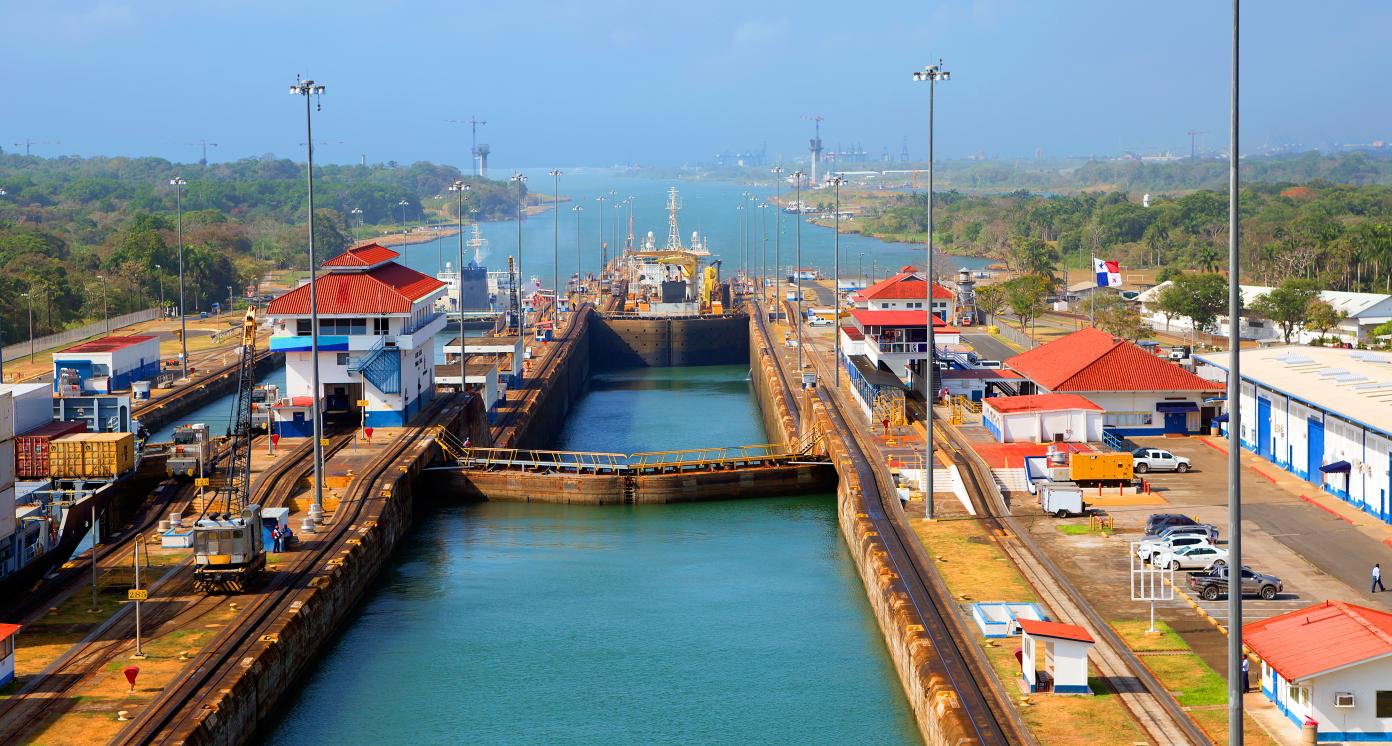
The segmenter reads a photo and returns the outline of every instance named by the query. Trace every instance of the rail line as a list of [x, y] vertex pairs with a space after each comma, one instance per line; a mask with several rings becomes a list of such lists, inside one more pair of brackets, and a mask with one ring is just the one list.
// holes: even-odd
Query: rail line
[[[400, 456], [423, 435], [447, 399], [438, 396], [411, 430], [375, 459], [350, 489], [324, 534], [314, 542], [289, 570], [279, 572], [271, 579], [271, 587], [259, 590], [243, 616], [215, 637], [163, 692], [160, 699], [145, 706], [131, 723], [111, 741], [118, 744], [178, 743], [199, 713], [203, 712], [201, 706], [240, 663], [253, 645], [258, 644], [263, 630], [277, 619], [307, 585], [306, 579], [321, 569], [328, 555], [338, 549], [376, 491], [378, 483]], [[293, 487], [281, 487], [285, 482], [278, 482], [270, 487], [274, 494], [291, 495]], [[344, 434], [336, 445], [340, 449], [352, 436]]]
[[774, 346], [766, 324], [766, 317], [762, 302], [755, 300], [751, 305], [757, 318], [756, 326], [759, 331], [769, 355], [773, 358], [774, 367], [782, 385], [784, 400], [794, 418], [795, 423], [801, 423], [800, 403], [797, 396], [792, 393], [795, 389], [790, 386], [784, 369], [778, 360], [778, 349]]

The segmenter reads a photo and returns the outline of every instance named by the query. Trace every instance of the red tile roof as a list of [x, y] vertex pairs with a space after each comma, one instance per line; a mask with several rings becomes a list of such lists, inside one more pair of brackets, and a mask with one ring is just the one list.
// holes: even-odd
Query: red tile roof
[[1225, 389], [1221, 383], [1202, 378], [1148, 352], [1128, 341], [1117, 339], [1095, 328], [1089, 327], [1008, 359], [1005, 364], [1049, 391], [1216, 391]]
[[0, 623], [0, 641], [7, 639], [15, 634], [21, 629], [21, 625], [4, 623]]
[[1288, 681], [1299, 681], [1324, 672], [1392, 654], [1392, 613], [1337, 601], [1327, 601], [1321, 604], [1244, 625], [1242, 641]]
[[[871, 300], [906, 299], [917, 299], [925, 297], [926, 283], [923, 277], [917, 274], [912, 266], [906, 266], [898, 273], [863, 289], [856, 294], [856, 298]], [[950, 300], [955, 296], [952, 292], [938, 283], [934, 283], [933, 298]]]
[[1031, 411], [1085, 410], [1102, 412], [1103, 408], [1085, 397], [1075, 394], [1045, 394], [1041, 395], [990, 397], [983, 400], [983, 405], [1002, 413], [1009, 413]]
[[[317, 279], [317, 293], [318, 313], [329, 315], [360, 314], [393, 314], [410, 313], [413, 303], [445, 286], [444, 282], [396, 263], [391, 262], [363, 272], [355, 273], [327, 273]], [[268, 315], [275, 316], [309, 315], [309, 286], [306, 284], [276, 298], [269, 304]]]
[[130, 336], [109, 336], [81, 343], [61, 351], [65, 353], [72, 352], [84, 353], [109, 352], [137, 345], [154, 339], [157, 337], [146, 335], [134, 335]]
[[366, 268], [399, 258], [400, 253], [374, 243], [349, 249], [343, 253], [322, 263], [321, 266], [327, 268]]
[[1021, 618], [1018, 622], [1022, 630], [1033, 636], [1046, 637], [1092, 643], [1095, 641], [1084, 627], [1059, 622], [1043, 621]]
[[855, 341], [864, 340], [864, 333], [859, 329], [853, 326], [842, 326], [841, 331], [846, 335], [848, 339]]
[[[918, 327], [926, 326], [927, 310], [881, 310], [855, 309], [850, 312], [851, 316], [863, 327], [868, 326], [895, 326]], [[935, 332], [954, 334], [960, 333], [956, 328], [949, 326], [941, 318], [934, 316], [934, 328]]]

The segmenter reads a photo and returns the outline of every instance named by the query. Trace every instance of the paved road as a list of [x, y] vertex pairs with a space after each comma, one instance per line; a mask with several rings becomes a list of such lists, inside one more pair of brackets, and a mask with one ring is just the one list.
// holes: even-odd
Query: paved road
[[1018, 354], [1015, 350], [996, 338], [986, 333], [964, 333], [962, 337], [963, 341], [970, 345], [980, 356], [987, 359], [1004, 360]]

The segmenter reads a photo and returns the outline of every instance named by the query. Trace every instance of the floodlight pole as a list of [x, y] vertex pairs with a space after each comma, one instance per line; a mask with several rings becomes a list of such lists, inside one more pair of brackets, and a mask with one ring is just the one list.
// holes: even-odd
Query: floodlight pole
[[1228, 743], [1232, 746], [1241, 746], [1244, 740], [1243, 721], [1243, 696], [1247, 686], [1241, 665], [1243, 660], [1241, 571], [1242, 563], [1240, 430], [1241, 426], [1240, 321], [1241, 311], [1239, 229], [1239, 42], [1240, 0], [1231, 0], [1231, 66], [1229, 172], [1229, 369], [1227, 387], [1229, 441], [1228, 445], [1229, 573], [1228, 614], [1229, 618], [1228, 653]]
[[464, 348], [463, 286], [464, 282], [464, 257], [463, 220], [464, 198], [465, 194], [471, 191], [471, 186], [461, 180], [457, 180], [449, 186], [449, 190], [457, 192], [458, 201], [457, 212], [458, 246], [458, 256], [456, 306], [460, 321], [459, 328], [460, 332], [459, 371], [460, 381], [458, 391], [462, 394], [465, 390], [465, 380], [466, 376]]
[[803, 346], [802, 331], [803, 319], [801, 285], [802, 273], [801, 262], [801, 237], [802, 213], [801, 190], [802, 180], [805, 175], [800, 169], [791, 174], [795, 178], [796, 190], [796, 209], [797, 219], [796, 223], [795, 256], [794, 277], [797, 297], [796, 302], [797, 318], [794, 323], [796, 331], [797, 343], [797, 367], [799, 376], [803, 375]]
[[311, 392], [314, 412], [312, 417], [314, 469], [313, 500], [308, 511], [308, 517], [300, 530], [312, 532], [316, 523], [322, 522], [324, 513], [323, 500], [324, 467], [323, 460], [323, 434], [318, 343], [319, 329], [317, 307], [317, 261], [315, 253], [312, 114], [311, 97], [317, 100], [325, 91], [325, 86], [310, 80], [298, 80], [290, 89], [290, 94], [304, 96], [306, 111], [306, 134], [308, 217], [309, 306], [311, 326]]
[[950, 79], [950, 73], [942, 69], [943, 64], [940, 58], [939, 64], [927, 66], [924, 70], [914, 72], [913, 80], [929, 82], [928, 143], [928, 168], [926, 271], [926, 299], [927, 313], [925, 377], [925, 437], [923, 475], [925, 511], [925, 519], [935, 519], [933, 474], [934, 412], [933, 406], [936, 393], [934, 377], [937, 370], [935, 348], [933, 300], [934, 282], [933, 242], [934, 154], [934, 111], [935, 85], [937, 81]]

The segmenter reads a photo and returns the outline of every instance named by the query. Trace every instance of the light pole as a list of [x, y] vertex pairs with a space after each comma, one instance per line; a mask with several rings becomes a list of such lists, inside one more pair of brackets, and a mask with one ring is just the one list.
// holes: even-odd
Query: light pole
[[35, 353], [34, 344], [33, 307], [32, 291], [21, 294], [28, 302], [28, 318], [30, 349], [30, 364], [34, 362]]
[[839, 264], [840, 255], [839, 246], [839, 233], [840, 211], [839, 190], [845, 179], [839, 174], [832, 177], [830, 181], [834, 188], [835, 213], [834, 220], [834, 272], [833, 295], [833, 315], [835, 322], [833, 331], [834, 339], [834, 385], [839, 386], [840, 370], [842, 364], [840, 356], [840, 330], [839, 315], [841, 298]]
[[766, 255], [767, 243], [767, 209], [769, 205], [765, 202], [760, 202], [758, 206], [760, 221], [760, 268], [758, 297], [762, 303], [765, 296], [766, 290], [767, 259]]
[[794, 276], [797, 299], [796, 309], [797, 315], [795, 326], [797, 333], [797, 366], [800, 376], [802, 375], [803, 363], [803, 348], [802, 331], [803, 321], [801, 283], [802, 276], [801, 267], [801, 233], [802, 217], [800, 193], [804, 172], [797, 170], [792, 173], [796, 183], [797, 196], [795, 205], [797, 209]]
[[572, 207], [576, 220], [576, 292], [578, 296], [581, 285], [581, 214], [583, 211], [583, 206], [577, 203]]
[[549, 173], [553, 178], [554, 187], [553, 200], [553, 281], [552, 285], [553, 295], [553, 320], [559, 321], [559, 307], [558, 280], [559, 276], [558, 261], [558, 242], [560, 217], [559, 208], [559, 179], [562, 173], [559, 169], [553, 169]]
[[[1229, 568], [1242, 568], [1240, 429], [1241, 425], [1240, 318], [1242, 309], [1240, 286], [1239, 215], [1239, 0], [1232, 0], [1229, 174], [1229, 368], [1226, 393], [1228, 404], [1228, 448]], [[1241, 746], [1244, 738], [1243, 697], [1248, 683], [1241, 667], [1243, 656], [1242, 628], [1243, 616], [1242, 593], [1228, 593], [1229, 629], [1228, 646], [1228, 743]]]
[[356, 223], [353, 229], [353, 236], [355, 245], [360, 240], [359, 233], [363, 223], [362, 216], [364, 211], [360, 208], [356, 207], [349, 212], [354, 216]]
[[449, 186], [449, 190], [457, 193], [458, 200], [457, 215], [458, 240], [456, 309], [460, 315], [460, 348], [459, 359], [460, 393], [464, 393], [466, 373], [465, 369], [463, 311], [464, 256], [463, 219], [464, 199], [465, 193], [472, 191], [470, 185], [461, 180], [457, 180]]
[[913, 73], [914, 81], [929, 81], [928, 152], [927, 237], [926, 254], [926, 302], [927, 312], [925, 382], [925, 423], [924, 484], [925, 518], [934, 519], [933, 467], [934, 413], [935, 380], [937, 369], [935, 349], [933, 301], [934, 279], [933, 251], [934, 147], [934, 101], [935, 85], [938, 80], [950, 80], [950, 73], [942, 69], [941, 58], [939, 63]]
[[747, 249], [746, 242], [747, 238], [745, 228], [745, 206], [741, 203], [736, 206], [736, 210], [740, 221], [739, 226], [741, 245], [741, 258], [738, 267], [744, 268], [746, 264]]
[[775, 276], [774, 291], [774, 303], [776, 308], [779, 302], [779, 296], [781, 292], [781, 283], [779, 279], [781, 271], [781, 216], [782, 212], [781, 197], [781, 175], [784, 169], [780, 166], [776, 166], [770, 171], [774, 174], [775, 182], [775, 263], [774, 270]]
[[864, 252], [859, 252], [859, 261], [858, 272], [860, 284], [862, 288], [869, 286], [864, 271]]
[[614, 208], [612, 218], [612, 245], [617, 251], [620, 245], [618, 241], [618, 224], [620, 212], [626, 205], [624, 200], [617, 200], [617, 192], [611, 191], [610, 195]]
[[98, 280], [102, 290], [104, 333], [108, 335], [110, 334], [107, 291], [104, 275], [97, 275], [96, 278]]
[[290, 88], [290, 94], [304, 96], [306, 110], [306, 136], [308, 216], [308, 241], [309, 295], [311, 330], [311, 393], [314, 409], [312, 421], [313, 429], [314, 482], [312, 503], [308, 512], [308, 518], [302, 525], [301, 530], [313, 533], [315, 524], [323, 520], [323, 438], [319, 361], [317, 298], [317, 262], [315, 253], [312, 114], [311, 97], [317, 102], [326, 90], [325, 86], [309, 80], [298, 80]]
[[603, 272], [605, 264], [605, 245], [603, 239], [603, 229], [604, 223], [603, 219], [604, 203], [608, 198], [602, 195], [595, 198], [599, 205], [598, 237], [599, 239], [599, 259], [600, 263], [599, 270], [597, 277], [601, 285], [600, 293], [603, 293]]
[[188, 379], [188, 364], [185, 301], [185, 287], [181, 213], [182, 187], [188, 182], [180, 176], [176, 176], [168, 182], [176, 187], [176, 228], [179, 282], [179, 298], [178, 311], [180, 319], [180, 339], [181, 347], [180, 360], [182, 377]]
[[406, 222], [406, 207], [410, 204], [406, 199], [402, 199], [397, 203], [401, 210], [401, 221], [403, 234], [402, 247], [402, 255], [405, 256], [408, 233], [408, 230]]
[[[522, 232], [523, 204], [523, 190], [527, 177], [519, 172], [514, 174], [509, 178], [517, 185], [516, 208], [517, 232], [517, 290], [522, 301], [524, 310], [526, 306], [525, 293], [523, 289], [525, 281], [525, 275], [523, 271], [523, 236]], [[519, 333], [525, 332], [525, 312], [522, 312], [523, 318], [519, 319]]]
[[164, 308], [164, 299], [162, 285], [162, 266], [158, 264], [153, 265], [156, 273], [159, 297], [159, 306], [162, 313]]

